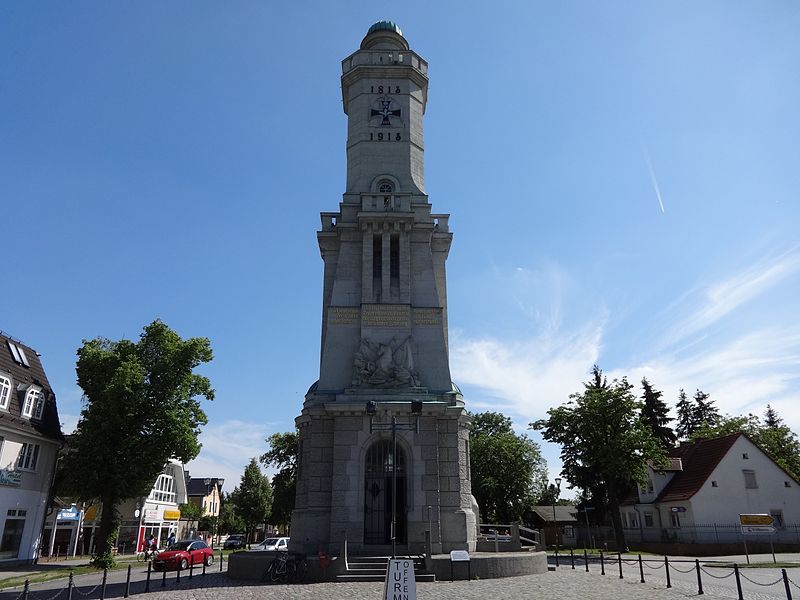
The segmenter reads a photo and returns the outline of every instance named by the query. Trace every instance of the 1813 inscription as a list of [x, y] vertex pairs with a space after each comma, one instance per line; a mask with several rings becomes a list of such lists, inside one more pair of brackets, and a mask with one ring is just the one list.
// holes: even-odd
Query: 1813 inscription
[[361, 315], [362, 319], [362, 326], [369, 327], [408, 327], [410, 319], [410, 307], [406, 305], [376, 304], [368, 304], [363, 306]]

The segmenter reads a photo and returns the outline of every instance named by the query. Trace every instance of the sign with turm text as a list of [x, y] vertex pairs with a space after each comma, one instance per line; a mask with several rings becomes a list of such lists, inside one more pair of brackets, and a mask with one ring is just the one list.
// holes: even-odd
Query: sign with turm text
[[409, 559], [390, 559], [387, 570], [384, 589], [384, 600], [416, 600], [416, 585], [413, 560]]

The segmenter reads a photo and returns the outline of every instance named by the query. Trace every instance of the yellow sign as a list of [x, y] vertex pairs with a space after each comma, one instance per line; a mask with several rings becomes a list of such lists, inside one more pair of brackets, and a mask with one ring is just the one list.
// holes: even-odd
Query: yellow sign
[[767, 514], [740, 514], [740, 525], [773, 525], [774, 519], [771, 515]]
[[179, 520], [181, 516], [180, 510], [164, 510], [163, 515], [164, 520]]

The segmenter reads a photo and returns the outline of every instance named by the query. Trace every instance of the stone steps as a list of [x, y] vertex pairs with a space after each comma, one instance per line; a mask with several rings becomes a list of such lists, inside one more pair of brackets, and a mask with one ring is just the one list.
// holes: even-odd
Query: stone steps
[[[385, 580], [388, 563], [390, 557], [386, 556], [352, 556], [348, 558], [348, 568], [346, 572], [336, 576], [336, 581], [347, 582], [351, 582], [368, 581], [379, 582]], [[424, 573], [424, 562], [418, 558], [406, 557], [413, 560], [414, 564], [415, 576], [416, 581], [435, 581], [435, 576], [431, 573]]]

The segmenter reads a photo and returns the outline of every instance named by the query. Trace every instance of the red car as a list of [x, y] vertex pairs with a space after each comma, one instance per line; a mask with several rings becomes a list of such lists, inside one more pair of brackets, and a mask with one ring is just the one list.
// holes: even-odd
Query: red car
[[176, 542], [163, 551], [159, 553], [153, 561], [153, 569], [158, 570], [176, 570], [179, 568], [182, 570], [189, 569], [190, 565], [202, 565], [204, 562], [208, 567], [214, 563], [213, 551], [203, 540], [183, 540]]

